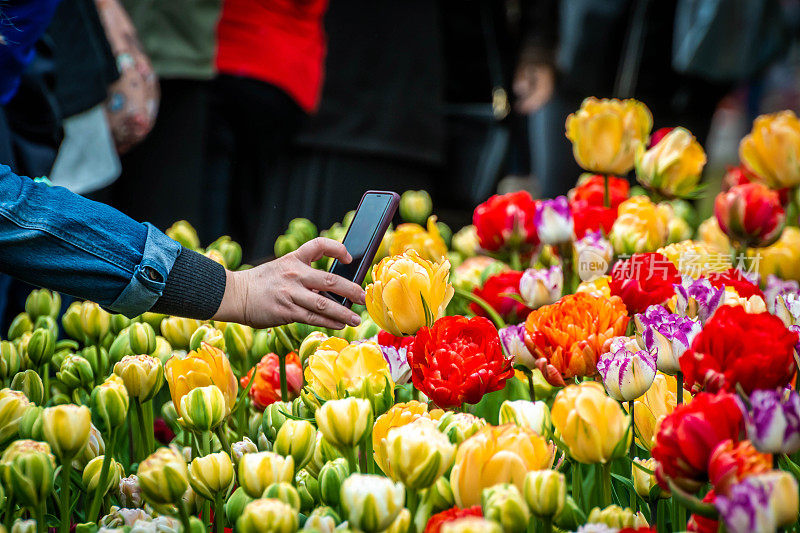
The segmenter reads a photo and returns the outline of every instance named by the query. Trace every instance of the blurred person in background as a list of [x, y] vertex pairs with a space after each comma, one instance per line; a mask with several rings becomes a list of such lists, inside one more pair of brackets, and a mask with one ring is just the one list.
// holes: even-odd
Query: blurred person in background
[[[141, 84], [150, 82], [144, 64], [134, 61], [141, 55], [148, 56], [157, 77], [157, 86], [160, 91], [160, 103], [156, 95], [144, 104], [144, 110], [156, 113], [155, 123], [146, 138], [134, 146], [125, 140], [117, 144], [121, 153], [122, 175], [110, 190], [113, 205], [135, 218], [149, 220], [160, 228], [166, 228], [177, 220], [185, 219], [198, 226], [204, 217], [203, 198], [204, 144], [208, 126], [208, 107], [215, 41], [214, 29], [219, 17], [221, 0], [122, 0], [141, 41], [143, 50], [133, 49], [118, 58], [121, 66], [132, 66], [134, 72], [142, 72]], [[109, 113], [130, 103], [133, 96], [117, 93], [109, 104]], [[132, 121], [127, 131], [133, 133], [142, 126], [140, 122]]]
[[[317, 109], [321, 92], [326, 45], [323, 19], [329, 0], [225, 0], [217, 28], [216, 77], [213, 82], [206, 152], [204, 223], [199, 227], [203, 237], [210, 238], [226, 233], [241, 244], [253, 260], [271, 255], [274, 239], [282, 232], [289, 217], [297, 212], [297, 206], [288, 201], [290, 154], [295, 135], [306, 117]], [[354, 189], [355, 184], [342, 184], [342, 189]]]

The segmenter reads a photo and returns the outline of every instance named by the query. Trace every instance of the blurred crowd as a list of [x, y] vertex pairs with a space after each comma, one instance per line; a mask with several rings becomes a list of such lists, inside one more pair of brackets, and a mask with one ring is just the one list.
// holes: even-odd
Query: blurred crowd
[[[474, 206], [501, 188], [526, 188], [545, 198], [564, 194], [580, 176], [564, 132], [565, 119], [586, 96], [638, 98], [648, 105], [656, 118], [655, 128], [683, 125], [692, 131], [721, 167], [758, 112], [800, 108], [800, 57], [794, 43], [800, 11], [799, 0], [405, 0], [4, 0], [0, 5], [0, 161], [21, 175], [40, 176], [163, 228], [182, 218], [197, 226], [204, 242], [226, 233], [242, 244], [249, 262], [270, 257], [274, 241], [293, 217], [306, 217], [323, 227], [341, 219], [367, 189], [429, 189], [440, 213], [450, 224], [465, 224]], [[20, 83], [5, 83], [3, 71], [24, 62], [26, 71]], [[45, 35], [31, 39], [26, 27], [46, 23]]]

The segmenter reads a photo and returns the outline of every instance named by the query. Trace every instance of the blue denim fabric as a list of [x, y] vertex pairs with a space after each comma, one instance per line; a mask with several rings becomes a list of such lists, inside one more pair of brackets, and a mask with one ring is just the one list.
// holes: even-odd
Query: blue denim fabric
[[181, 249], [180, 245], [150, 224], [137, 222], [109, 206], [89, 200], [60, 187], [51, 187], [14, 174], [8, 166], [0, 165], [0, 271], [28, 282], [81, 298], [92, 300], [114, 312], [135, 316], [150, 309], [162, 293], [168, 276]]

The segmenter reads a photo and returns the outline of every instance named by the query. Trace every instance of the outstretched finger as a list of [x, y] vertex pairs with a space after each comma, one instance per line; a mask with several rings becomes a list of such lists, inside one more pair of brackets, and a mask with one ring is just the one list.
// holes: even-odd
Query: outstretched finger
[[309, 290], [302, 290], [291, 297], [295, 304], [305, 309], [309, 319], [316, 315], [329, 319], [338, 323], [356, 326], [360, 324], [361, 320], [360, 316], [356, 313], [329, 298]]
[[307, 309], [297, 304], [293, 310], [294, 321], [304, 323], [313, 326], [328, 328], [335, 330], [342, 330], [346, 325], [342, 322], [314, 312]]
[[361, 286], [342, 277], [329, 272], [308, 268], [301, 276], [301, 281], [307, 288], [319, 291], [324, 291], [342, 296], [354, 303], [363, 305], [365, 302], [365, 293]]
[[330, 257], [338, 260], [348, 265], [352, 260], [352, 258], [344, 245], [337, 241], [322, 237], [318, 237], [300, 246], [294, 253], [304, 263], [309, 264], [324, 257]]

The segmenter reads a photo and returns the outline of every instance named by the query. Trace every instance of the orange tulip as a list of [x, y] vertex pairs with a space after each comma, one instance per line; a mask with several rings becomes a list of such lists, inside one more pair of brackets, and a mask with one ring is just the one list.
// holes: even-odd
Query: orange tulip
[[167, 362], [165, 366], [165, 373], [173, 403], [176, 407], [180, 405], [181, 398], [194, 388], [215, 385], [220, 389], [225, 399], [228, 410], [232, 409], [236, 399], [238, 388], [237, 381], [227, 357], [221, 350], [203, 342], [200, 349], [191, 351], [185, 355], [173, 355]]
[[537, 365], [549, 383], [556, 386], [566, 386], [564, 379], [596, 375], [596, 363], [605, 341], [613, 337], [624, 335], [629, 318], [625, 306], [619, 297], [602, 298], [585, 293], [566, 295], [554, 304], [542, 307], [532, 312], [526, 321], [525, 341], [528, 348], [537, 360]]

